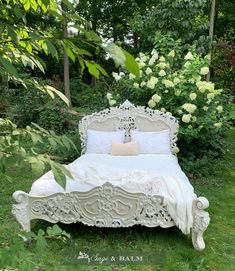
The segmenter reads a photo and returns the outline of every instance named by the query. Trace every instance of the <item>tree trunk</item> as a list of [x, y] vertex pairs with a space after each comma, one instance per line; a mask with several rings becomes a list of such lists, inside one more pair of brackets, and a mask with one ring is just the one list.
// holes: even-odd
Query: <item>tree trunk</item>
[[[67, 98], [68, 98], [69, 102], [69, 107], [73, 106], [72, 105], [71, 103], [70, 86], [69, 69], [69, 58], [64, 48], [63, 64], [64, 72], [64, 93]], [[62, 1], [61, 6], [61, 7], [64, 13], [63, 14], [64, 19], [63, 24], [63, 33], [62, 35], [63, 39], [69, 38], [68, 37], [68, 33], [67, 20], [65, 12], [66, 10], [66, 6], [65, 6]]]
[[[212, 0], [211, 6], [210, 17], [210, 24], [209, 33], [210, 41], [210, 45], [212, 45], [213, 37], [214, 27], [215, 11], [216, 0]], [[208, 73], [206, 78], [207, 82], [210, 81], [210, 77], [211, 73], [210, 69], [211, 61], [212, 52], [212, 48], [210, 48], [209, 59], [208, 63], [209, 69], [209, 73]]]

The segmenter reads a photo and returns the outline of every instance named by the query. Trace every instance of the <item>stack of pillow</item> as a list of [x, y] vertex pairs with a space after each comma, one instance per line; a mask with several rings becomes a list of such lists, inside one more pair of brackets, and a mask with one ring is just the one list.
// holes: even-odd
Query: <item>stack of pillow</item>
[[130, 133], [132, 141], [125, 143], [125, 130], [115, 131], [99, 131], [88, 129], [88, 135], [87, 140], [86, 153], [90, 153], [109, 154], [117, 156], [128, 156], [142, 154], [171, 154], [170, 137], [170, 130], [165, 130], [154, 132], [145, 132], [134, 130]]

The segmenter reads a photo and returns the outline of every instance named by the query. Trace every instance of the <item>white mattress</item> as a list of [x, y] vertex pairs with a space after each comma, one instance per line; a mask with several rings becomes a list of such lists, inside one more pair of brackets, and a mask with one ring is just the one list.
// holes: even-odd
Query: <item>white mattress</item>
[[175, 222], [184, 233], [189, 233], [192, 223], [192, 202], [196, 197], [192, 187], [186, 176], [181, 169], [175, 156], [169, 155], [144, 154], [136, 156], [113, 156], [106, 154], [84, 154], [73, 162], [66, 166], [73, 175], [74, 180], [67, 178], [66, 187], [65, 191], [55, 180], [51, 171], [45, 174], [33, 183], [30, 194], [37, 195], [49, 195], [58, 192], [87, 191], [106, 182], [112, 183], [114, 185], [119, 186], [129, 192], [141, 192], [153, 195], [155, 194], [164, 196], [165, 203], [167, 203], [168, 211]]

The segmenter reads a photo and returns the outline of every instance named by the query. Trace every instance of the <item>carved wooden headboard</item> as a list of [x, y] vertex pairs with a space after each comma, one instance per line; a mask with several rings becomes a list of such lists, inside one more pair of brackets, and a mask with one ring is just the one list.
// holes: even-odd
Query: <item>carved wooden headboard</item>
[[111, 107], [96, 113], [83, 117], [79, 123], [79, 131], [81, 140], [82, 154], [84, 154], [86, 150], [87, 134], [87, 129], [92, 129], [102, 131], [108, 131], [125, 130], [126, 141], [130, 141], [130, 130], [149, 131], [159, 131], [169, 129], [170, 131], [170, 135], [171, 151], [176, 146], [178, 127], [178, 123], [176, 119], [170, 114], [148, 108], [141, 106], [136, 106], [131, 103], [128, 100], [118, 107]]

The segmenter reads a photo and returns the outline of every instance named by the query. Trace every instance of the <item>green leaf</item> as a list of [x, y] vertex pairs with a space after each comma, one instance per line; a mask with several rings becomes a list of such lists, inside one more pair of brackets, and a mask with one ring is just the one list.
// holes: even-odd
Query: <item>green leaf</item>
[[51, 163], [51, 168], [55, 179], [64, 189], [66, 185], [66, 177], [62, 170], [59, 168], [55, 166]]
[[45, 74], [45, 71], [43, 66], [40, 61], [35, 58], [31, 57], [34, 62], [39, 69]]
[[97, 78], [99, 78], [99, 70], [96, 68], [96, 64], [94, 63], [88, 62], [90, 61], [85, 61], [85, 63], [88, 69], [89, 73], [93, 75]]
[[108, 77], [108, 75], [106, 71], [98, 64], [95, 64], [96, 68], [104, 75]]
[[47, 228], [47, 232], [48, 236], [54, 236], [62, 234], [63, 231], [62, 230], [56, 223], [55, 225], [52, 226], [54, 227], [49, 227]]
[[33, 173], [37, 176], [41, 176], [44, 172], [45, 168], [45, 163], [43, 161], [37, 160], [37, 161], [36, 163], [32, 163], [31, 165]]
[[55, 180], [64, 188], [65, 188], [66, 182], [66, 176], [67, 176], [72, 179], [73, 179], [73, 177], [68, 169], [62, 165], [53, 161], [50, 161], [51, 168], [54, 175]]
[[10, 75], [12, 75], [18, 77], [18, 75], [17, 71], [10, 61], [11, 60], [5, 59], [7, 58], [0, 57], [0, 62], [2, 65]]
[[51, 86], [46, 86], [44, 87], [47, 92], [48, 90], [53, 92], [57, 95], [69, 106], [70, 103], [68, 99], [63, 93]]
[[46, 40], [46, 43], [49, 51], [52, 56], [58, 58], [58, 53], [56, 48], [50, 41]]
[[100, 43], [102, 42], [101, 38], [93, 31], [85, 31], [85, 33], [84, 33], [86, 37], [88, 40], [93, 42]]
[[84, 61], [84, 59], [79, 57], [78, 59], [80, 66], [81, 75], [82, 75], [85, 68]]
[[116, 65], [117, 66], [121, 66], [119, 65], [124, 66], [125, 64], [126, 58], [124, 53], [121, 48], [119, 48], [116, 44], [112, 43], [110, 43], [105, 47], [103, 47], [106, 52], [112, 57]]
[[125, 59], [125, 64], [124, 64], [127, 69], [133, 74], [135, 75], [138, 80], [140, 75], [139, 67], [133, 56], [123, 49], [122, 50], [125, 56], [126, 60]]
[[64, 47], [64, 48], [66, 52], [69, 57], [69, 59], [70, 57], [72, 61], [75, 62], [75, 56], [71, 49], [69, 47], [65, 46]]
[[36, 237], [36, 248], [37, 252], [42, 253], [45, 249], [47, 245], [47, 243], [45, 237], [44, 238], [45, 232], [42, 230], [40, 228]]

